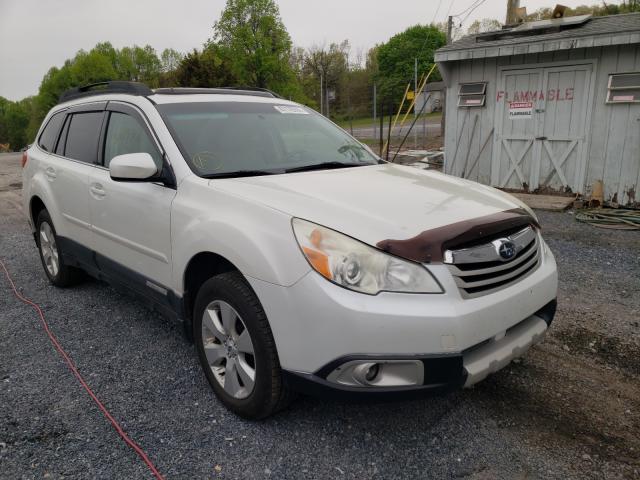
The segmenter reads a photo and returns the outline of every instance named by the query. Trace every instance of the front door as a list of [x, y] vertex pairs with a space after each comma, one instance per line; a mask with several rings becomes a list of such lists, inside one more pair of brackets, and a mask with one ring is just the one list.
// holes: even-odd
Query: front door
[[123, 280], [133, 288], [143, 294], [162, 297], [168, 294], [166, 287], [171, 284], [171, 242], [170, 235], [171, 205], [177, 191], [156, 182], [125, 182], [112, 180], [108, 168], [110, 160], [120, 154], [149, 152], [160, 170], [163, 165], [163, 157], [155, 138], [149, 130], [142, 116], [131, 106], [110, 102], [107, 108], [107, 121], [101, 167], [96, 168], [89, 178], [90, 207], [95, 250], [99, 267], [112, 278]]
[[492, 168], [492, 184], [500, 187], [529, 190], [582, 192], [586, 167], [586, 135], [588, 111], [591, 100], [591, 65], [566, 66], [503, 71], [497, 102], [496, 154]]

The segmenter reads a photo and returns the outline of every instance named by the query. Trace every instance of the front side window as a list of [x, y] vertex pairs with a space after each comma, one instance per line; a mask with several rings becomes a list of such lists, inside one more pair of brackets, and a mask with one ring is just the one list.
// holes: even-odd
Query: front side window
[[60, 128], [65, 117], [64, 113], [60, 112], [53, 115], [48, 122], [41, 134], [38, 143], [41, 148], [47, 152], [52, 152], [54, 151]]
[[118, 112], [111, 112], [105, 141], [104, 158], [104, 164], [107, 168], [111, 161], [115, 156], [132, 153], [149, 153], [160, 171], [162, 168], [162, 158], [160, 154], [148, 134], [146, 130], [136, 119], [129, 115]]
[[194, 172], [203, 177], [230, 176], [250, 172], [261, 174], [275, 174], [315, 167], [355, 166], [376, 164], [380, 162], [368, 149], [323, 117], [309, 109], [299, 106], [244, 102], [198, 102], [196, 103], [166, 104], [157, 106], [175, 140]]
[[66, 139], [65, 154], [66, 157], [88, 163], [97, 163], [98, 143], [104, 112], [75, 113], [71, 118]]

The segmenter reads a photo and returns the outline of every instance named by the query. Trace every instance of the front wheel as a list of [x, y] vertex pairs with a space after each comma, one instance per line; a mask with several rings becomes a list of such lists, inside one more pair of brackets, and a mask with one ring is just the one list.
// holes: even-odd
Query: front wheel
[[243, 417], [251, 419], [262, 419], [285, 407], [290, 399], [289, 391], [283, 381], [275, 343], [264, 310], [255, 294], [239, 272], [231, 272], [216, 276], [204, 283], [197, 295], [194, 312], [194, 337], [199, 359], [209, 382], [217, 396], [230, 410]]

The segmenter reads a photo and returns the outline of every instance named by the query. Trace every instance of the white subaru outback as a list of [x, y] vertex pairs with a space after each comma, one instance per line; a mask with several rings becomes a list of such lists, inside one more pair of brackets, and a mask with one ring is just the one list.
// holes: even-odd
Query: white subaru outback
[[266, 91], [226, 89], [156, 89], [129, 82], [108, 82], [67, 91], [45, 119], [36, 140], [23, 157], [24, 204], [48, 279], [63, 288], [80, 280], [83, 272], [132, 292], [158, 310], [184, 322], [208, 380], [220, 400], [235, 413], [248, 418], [264, 418], [284, 406], [293, 391], [344, 397], [380, 398], [419, 395], [472, 385], [506, 365], [543, 337], [556, 311], [557, 273], [554, 258], [541, 236], [534, 212], [510, 195], [466, 180], [381, 161], [374, 153], [316, 112]]

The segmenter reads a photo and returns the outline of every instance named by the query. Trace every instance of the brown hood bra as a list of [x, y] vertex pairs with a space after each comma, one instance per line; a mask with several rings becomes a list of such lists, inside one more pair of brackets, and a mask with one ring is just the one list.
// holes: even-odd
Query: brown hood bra
[[377, 247], [384, 251], [402, 258], [422, 263], [433, 263], [442, 262], [445, 250], [481, 243], [485, 239], [501, 234], [507, 235], [527, 226], [532, 225], [540, 229], [538, 222], [528, 213], [523, 209], [518, 208], [459, 222], [425, 231], [412, 238], [404, 240], [397, 240], [389, 239], [378, 242]]

